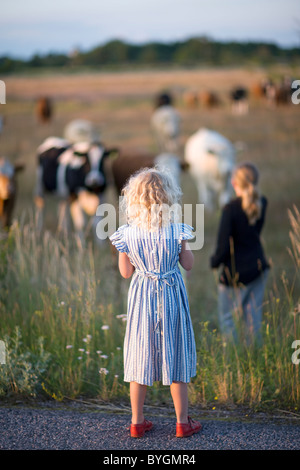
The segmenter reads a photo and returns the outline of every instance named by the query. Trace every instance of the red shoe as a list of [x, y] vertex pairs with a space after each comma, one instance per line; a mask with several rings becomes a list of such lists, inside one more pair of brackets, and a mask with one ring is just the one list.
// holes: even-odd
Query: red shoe
[[199, 432], [202, 428], [202, 424], [201, 426], [200, 422], [194, 420], [189, 417], [188, 418], [188, 423], [176, 423], [176, 437], [187, 437], [193, 435], [193, 434]]
[[130, 431], [131, 437], [140, 438], [138, 437], [143, 437], [146, 431], [148, 431], [152, 429], [153, 425], [151, 421], [145, 419], [143, 423], [139, 424], [131, 424], [130, 427]]

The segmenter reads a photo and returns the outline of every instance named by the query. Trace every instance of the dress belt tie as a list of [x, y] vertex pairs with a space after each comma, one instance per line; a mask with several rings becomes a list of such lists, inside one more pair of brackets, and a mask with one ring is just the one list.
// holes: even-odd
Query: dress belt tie
[[175, 268], [165, 273], [157, 273], [153, 271], [144, 271], [136, 269], [135, 272], [140, 276], [147, 277], [152, 279], [156, 281], [162, 281], [169, 285], [169, 286], [173, 286], [175, 281], [169, 282], [168, 278], [169, 278], [174, 274], [179, 271], [178, 267]]
[[175, 268], [167, 272], [163, 273], [158, 273], [151, 271], [144, 271], [136, 269], [135, 271], [139, 276], [144, 277], [150, 278], [156, 282], [157, 296], [157, 321], [154, 330], [156, 331], [158, 327], [161, 320], [160, 304], [160, 300], [159, 296], [160, 288], [161, 283], [163, 282], [169, 286], [171, 286], [170, 287], [175, 285], [175, 281], [172, 277], [173, 274], [178, 273], [180, 272], [178, 267], [175, 267]]

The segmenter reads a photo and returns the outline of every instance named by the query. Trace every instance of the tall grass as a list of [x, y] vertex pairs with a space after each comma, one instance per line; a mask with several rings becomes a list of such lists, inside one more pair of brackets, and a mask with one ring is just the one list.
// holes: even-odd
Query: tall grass
[[[1, 336], [14, 338], [16, 325], [22, 340], [24, 350], [36, 352], [40, 339], [43, 338], [45, 351], [50, 354], [51, 359], [46, 371], [41, 375], [39, 384], [35, 383], [33, 393], [43, 391], [55, 397], [74, 396], [85, 393], [109, 397], [105, 372], [109, 369], [109, 378], [118, 375], [122, 369], [122, 342], [125, 324], [120, 314], [122, 306], [115, 293], [119, 290], [116, 284], [119, 278], [113, 276], [113, 268], [106, 265], [111, 256], [106, 249], [98, 249], [96, 254], [92, 245], [83, 246], [79, 238], [73, 235], [45, 233], [38, 235], [34, 220], [22, 226], [14, 225], [10, 232], [9, 237], [1, 242], [1, 302], [0, 306]], [[117, 387], [113, 379], [113, 393], [117, 395], [122, 386]], [[6, 393], [19, 390], [8, 387]], [[102, 270], [101, 278], [97, 275]]]
[[[33, 215], [28, 222], [15, 223], [8, 235], [0, 241], [0, 338], [6, 343], [6, 364], [0, 366], [0, 393], [4, 396], [45, 396], [59, 400], [84, 396], [108, 401], [128, 399], [128, 386], [123, 381], [123, 353], [122, 348], [126, 322], [126, 293], [129, 281], [121, 280], [113, 254], [106, 245], [98, 247], [88, 242], [84, 245], [75, 234], [38, 232]], [[280, 279], [275, 279], [266, 294], [262, 330], [263, 340], [262, 345], [248, 345], [240, 329], [240, 342], [232, 343], [223, 338], [216, 327], [205, 321], [194, 322], [198, 357], [198, 373], [189, 386], [191, 403], [205, 407], [243, 405], [255, 408], [268, 407], [278, 407], [297, 410], [300, 404], [299, 365], [292, 363], [292, 342], [300, 337], [299, 279], [300, 269], [300, 215], [295, 207], [289, 214], [291, 226], [291, 245], [288, 249], [294, 269], [294, 277], [288, 279], [283, 271]], [[147, 400], [155, 404], [163, 402], [171, 403], [169, 389], [157, 384], [148, 391]]]

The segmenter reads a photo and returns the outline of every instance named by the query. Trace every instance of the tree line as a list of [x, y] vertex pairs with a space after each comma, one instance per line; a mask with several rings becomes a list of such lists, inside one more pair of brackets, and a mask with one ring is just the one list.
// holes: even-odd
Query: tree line
[[256, 42], [225, 42], [215, 41], [205, 37], [194, 37], [187, 40], [167, 43], [153, 42], [142, 44], [133, 44], [118, 40], [113, 40], [87, 51], [75, 50], [67, 54], [52, 52], [44, 55], [36, 54], [26, 60], [13, 58], [9, 56], [0, 56], [0, 73], [5, 74], [19, 72], [28, 69], [61, 68], [67, 69], [88, 67], [97, 69], [113, 67], [119, 68], [146, 66], [182, 66], [186, 67], [211, 66], [258, 65], [271, 65], [281, 63], [292, 65], [299, 64], [300, 54], [300, 49], [296, 47], [284, 48], [272, 43]]

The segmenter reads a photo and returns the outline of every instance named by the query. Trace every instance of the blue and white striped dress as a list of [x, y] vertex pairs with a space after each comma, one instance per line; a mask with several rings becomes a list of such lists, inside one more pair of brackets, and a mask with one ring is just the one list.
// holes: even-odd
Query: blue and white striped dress
[[135, 268], [130, 285], [128, 295], [127, 325], [124, 342], [124, 381], [129, 382], [134, 381], [141, 384], [152, 385], [154, 381], [161, 381], [165, 385], [169, 385], [174, 381], [189, 382], [191, 378], [196, 375], [196, 348], [186, 289], [178, 264], [181, 247], [181, 241], [194, 238], [191, 226], [181, 223], [169, 225], [156, 231], [148, 231], [134, 225], [123, 225], [109, 238], [119, 252], [125, 252]]

